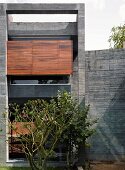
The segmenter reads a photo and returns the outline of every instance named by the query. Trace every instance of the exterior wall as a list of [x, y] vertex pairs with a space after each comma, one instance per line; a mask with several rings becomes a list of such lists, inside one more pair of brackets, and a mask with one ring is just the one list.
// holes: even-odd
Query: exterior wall
[[85, 12], [84, 6], [83, 4], [79, 4], [79, 8], [77, 18], [77, 27], [78, 43], [77, 41], [78, 47], [77, 46], [78, 50], [77, 53], [74, 57], [73, 68], [73, 73], [71, 81], [72, 87], [72, 95], [76, 98], [78, 99], [79, 103], [84, 103], [85, 95]]
[[6, 48], [7, 32], [6, 15], [6, 14], [5, 10], [6, 6], [5, 4], [0, 4], [0, 129], [2, 129], [2, 132], [0, 134], [0, 162], [5, 163], [6, 159], [6, 127], [5, 120], [2, 115], [3, 112], [5, 112], [5, 110], [7, 103], [7, 99], [6, 101], [7, 96], [6, 79]]
[[8, 34], [11, 35], [28, 35], [28, 34], [32, 35], [36, 34], [34, 35], [77, 35], [77, 24], [75, 23], [62, 22], [48, 23], [22, 23], [24, 22], [20, 23], [16, 23], [12, 22], [10, 24], [9, 22], [8, 29]]
[[[77, 24], [71, 23], [66, 26], [65, 29], [62, 29], [66, 23], [64, 23], [59, 26], [56, 25], [58, 24], [50, 24], [49, 30], [45, 30], [45, 28], [48, 28], [48, 23], [46, 23], [42, 30], [38, 30], [42, 27], [43, 23], [42, 25], [36, 23], [36, 25], [34, 28], [33, 24], [20, 24], [16, 27], [17, 23], [13, 24], [10, 24], [9, 30], [9, 34], [11, 35], [15, 32], [16, 33], [22, 34], [22, 33], [26, 34], [27, 31], [26, 31], [29, 26], [30, 25], [32, 26], [31, 27], [29, 31], [28, 31], [31, 35], [35, 33], [36, 35], [42, 33], [42, 35], [48, 35], [46, 34], [53, 35], [63, 35], [77, 35], [78, 39], [78, 41], [76, 38], [78, 48], [76, 53], [74, 57], [73, 68], [73, 73], [71, 77], [71, 88], [72, 94], [80, 103], [84, 102], [85, 94], [85, 22], [84, 24], [85, 19], [84, 8], [84, 4], [7, 4], [7, 8], [8, 14], [14, 14], [12, 13], [18, 14], [22, 13], [31, 14], [36, 14], [34, 13], [40, 14], [44, 14], [48, 13], [53, 14], [61, 14], [59, 13], [66, 14], [77, 14]], [[33, 32], [35, 27], [37, 31]], [[58, 27], [58, 31], [54, 30], [55, 28], [57, 29]], [[18, 27], [20, 29], [17, 31]], [[71, 30], [71, 26], [72, 24], [72, 28]], [[25, 27], [22, 26], [26, 25], [25, 26]]]
[[81, 5], [79, 10], [78, 11], [78, 16], [77, 20], [78, 24], [78, 89], [79, 103], [83, 103], [84, 105], [85, 95], [85, 24], [84, 26], [85, 20], [85, 13], [84, 13], [85, 11], [84, 6]]
[[78, 99], [80, 103], [84, 102], [84, 98], [86, 104], [90, 104], [90, 116], [99, 118], [99, 121], [96, 127], [97, 131], [95, 135], [91, 140], [92, 146], [89, 155], [90, 159], [95, 160], [111, 161], [114, 160], [120, 161], [125, 160], [125, 143], [124, 132], [125, 124], [124, 126], [125, 118], [125, 94], [124, 90], [125, 86], [125, 49], [113, 50], [90, 51], [86, 52], [86, 56], [85, 58], [84, 41], [84, 4], [18, 4], [0, 4], [0, 118], [4, 124], [0, 123], [0, 129], [2, 126], [3, 130], [0, 136], [0, 163], [5, 164], [6, 162], [6, 134], [5, 121], [2, 117], [2, 113], [7, 105], [8, 96], [7, 92], [6, 77], [6, 42], [7, 38], [6, 9], [8, 13], [21, 13], [24, 9], [28, 13], [43, 13], [47, 12], [62, 13], [78, 13], [77, 22], [77, 26], [73, 24], [65, 23], [60, 25], [60, 26], [52, 24], [49, 30], [45, 30], [48, 26], [47, 22], [44, 26], [43, 30], [41, 32], [41, 25], [37, 24], [34, 26], [33, 24], [29, 25], [21, 24], [9, 25], [9, 35], [20, 33], [18, 34], [27, 34], [27, 33], [36, 35], [40, 33], [46, 35], [78, 35], [78, 52], [77, 50], [74, 56], [73, 73], [71, 79], [71, 88], [73, 96]]
[[86, 82], [85, 80], [86, 86], [86, 104], [89, 103], [90, 105], [90, 116], [100, 118], [96, 127], [97, 132], [91, 140], [92, 146], [89, 153], [89, 158], [93, 160], [102, 161], [124, 161], [125, 159], [125, 121], [125, 49], [121, 49], [117, 50], [108, 50], [94, 51], [90, 51], [86, 52]]
[[[17, 3], [19, 4], [0, 4], [0, 119], [2, 116], [2, 114], [4, 110], [8, 103], [7, 85], [6, 82], [6, 46], [7, 34], [10, 35], [16, 35], [14, 34], [23, 35], [27, 35], [27, 34], [35, 36], [42, 35], [64, 35], [75, 36], [74, 41], [75, 43], [74, 48], [75, 50], [73, 66], [73, 73], [71, 76], [71, 91], [74, 97], [78, 99], [80, 103], [81, 102], [82, 102], [85, 96], [85, 58], [84, 41], [85, 37], [84, 32], [84, 4], [28, 4], [21, 4]], [[58, 14], [62, 13], [63, 14], [77, 14], [77, 23], [60, 23], [60, 26], [58, 23], [54, 24], [55, 23], [51, 24], [46, 23], [41, 24], [35, 23], [35, 26], [32, 22], [32, 24], [27, 24], [27, 25], [23, 23], [17, 24], [18, 23], [8, 25], [8, 29], [7, 26], [7, 20], [6, 15], [9, 14], [22, 14], [20, 13], [33, 14], [42, 14], [47, 13]], [[7, 159], [6, 158], [7, 153], [6, 146], [6, 129], [5, 122], [4, 124], [0, 124], [0, 125], [3, 129], [3, 130], [0, 137], [0, 164], [6, 164]], [[7, 165], [17, 165], [17, 163], [8, 162], [10, 163]], [[0, 120], [4, 121], [6, 120], [2, 119]], [[40, 29], [43, 28], [42, 30]]]
[[77, 13], [78, 9], [79, 11], [80, 6], [84, 6], [84, 4], [70, 3], [66, 3], [66, 4], [64, 3], [60, 4], [56, 3], [50, 4], [44, 3], [46, 4], [40, 3], [20, 3], [22, 4], [17, 3], [13, 4], [15, 3], [8, 3], [7, 5], [7, 9], [8, 13], [19, 14], [47, 14], [73, 14]]

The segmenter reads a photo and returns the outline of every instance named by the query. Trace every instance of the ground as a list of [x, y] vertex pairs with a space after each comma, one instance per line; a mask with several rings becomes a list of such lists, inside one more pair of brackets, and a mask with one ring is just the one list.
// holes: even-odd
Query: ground
[[89, 170], [125, 170], [125, 162], [116, 162], [114, 163], [92, 163], [91, 165], [91, 169]]
[[[30, 168], [29, 168], [23, 167], [25, 168], [17, 167], [0, 167], [0, 170], [30, 170]], [[55, 168], [50, 168], [47, 170], [63, 170], [59, 168], [57, 168], [59, 169]]]
[[[93, 162], [95, 163], [91, 163], [91, 168], [89, 169], [86, 170], [125, 170], [125, 163], [124, 162], [112, 163], [107, 163]], [[25, 166], [25, 168], [21, 168], [17, 167], [19, 168], [13, 167], [0, 167], [0, 170], [30, 170], [30, 168], [26, 168]], [[64, 170], [64, 168], [59, 169], [61, 168], [50, 168], [47, 170]]]

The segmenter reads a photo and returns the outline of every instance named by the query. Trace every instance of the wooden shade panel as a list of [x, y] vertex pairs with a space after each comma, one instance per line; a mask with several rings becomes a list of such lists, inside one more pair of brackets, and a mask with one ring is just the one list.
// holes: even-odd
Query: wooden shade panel
[[56, 71], [58, 68], [58, 44], [56, 40], [54, 41], [48, 40], [50, 41], [43, 40], [45, 41], [37, 41], [33, 42], [33, 67], [32, 71], [33, 75], [38, 74], [53, 74], [53, 73], [57, 74]]
[[67, 74], [70, 72], [71, 75], [72, 71], [73, 63], [72, 58], [73, 60], [72, 53], [73, 49], [70, 47], [72, 46], [71, 41], [67, 41], [65, 44], [65, 40], [60, 40], [59, 45], [59, 64], [58, 66], [63, 73], [64, 71], [66, 75]]
[[29, 75], [33, 72], [31, 72], [32, 62], [32, 43], [29, 41], [8, 41], [8, 42], [7, 46], [8, 44], [7, 57], [7, 74], [10, 75]]
[[73, 53], [72, 45], [72, 41], [70, 40], [35, 40], [31, 41], [12, 41], [8, 42], [8, 51], [7, 74], [10, 75], [60, 75], [71, 74], [72, 72], [72, 60], [73, 56], [72, 51]]

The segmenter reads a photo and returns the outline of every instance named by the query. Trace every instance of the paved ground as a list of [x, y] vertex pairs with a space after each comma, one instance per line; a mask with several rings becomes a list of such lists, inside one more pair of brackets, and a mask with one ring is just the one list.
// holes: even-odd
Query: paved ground
[[91, 170], [125, 170], [125, 163], [109, 163], [111, 164], [107, 163], [92, 163], [91, 168]]

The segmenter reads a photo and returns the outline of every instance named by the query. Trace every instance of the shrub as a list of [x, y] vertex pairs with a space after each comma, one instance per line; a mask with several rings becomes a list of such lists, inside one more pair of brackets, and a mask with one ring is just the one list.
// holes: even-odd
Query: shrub
[[[67, 162], [68, 167], [72, 166], [76, 158], [79, 154], [79, 146], [84, 147], [85, 142], [86, 142], [88, 137], [94, 133], [94, 129], [92, 129], [92, 125], [96, 122], [96, 120], [92, 121], [88, 119], [89, 106], [85, 107], [80, 107], [78, 103], [74, 101], [69, 93], [65, 92], [59, 92], [56, 98], [49, 101], [50, 102], [43, 100], [39, 99], [35, 100], [30, 100], [22, 107], [14, 103], [9, 105], [9, 114], [11, 126], [12, 130], [16, 133], [17, 137], [20, 141], [22, 143], [22, 147], [29, 162], [32, 170], [42, 170], [46, 169], [46, 163], [49, 157], [53, 157], [55, 147], [61, 142], [67, 142]], [[25, 133], [19, 131], [13, 126], [16, 121], [24, 122], [24, 129], [26, 129]]]

